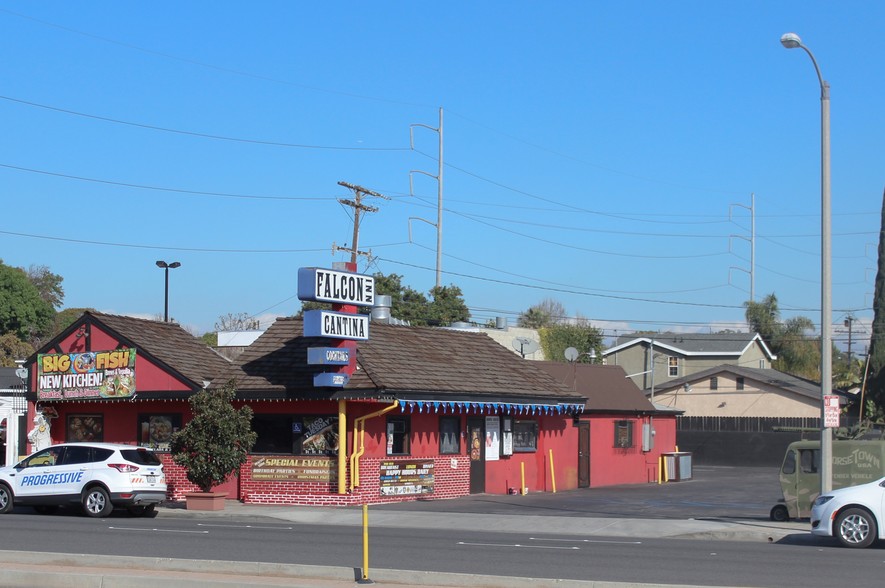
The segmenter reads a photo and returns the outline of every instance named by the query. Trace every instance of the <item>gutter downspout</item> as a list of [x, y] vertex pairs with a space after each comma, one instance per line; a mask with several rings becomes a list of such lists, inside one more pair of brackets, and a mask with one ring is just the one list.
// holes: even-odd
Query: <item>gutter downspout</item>
[[384, 415], [400, 406], [398, 400], [394, 400], [393, 404], [385, 408], [370, 414], [354, 419], [353, 440], [353, 449], [350, 460], [351, 472], [350, 491], [352, 492], [356, 486], [360, 486], [359, 477], [359, 460], [364, 453], [364, 435], [365, 421], [371, 418]]

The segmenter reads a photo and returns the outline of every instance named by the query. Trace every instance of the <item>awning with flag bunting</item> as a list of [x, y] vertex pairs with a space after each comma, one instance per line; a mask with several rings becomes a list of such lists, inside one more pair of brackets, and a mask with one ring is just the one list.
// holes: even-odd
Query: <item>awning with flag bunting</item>
[[584, 404], [570, 403], [534, 403], [500, 402], [450, 401], [399, 399], [402, 412], [407, 413], [491, 414], [524, 415], [571, 415], [583, 413]]

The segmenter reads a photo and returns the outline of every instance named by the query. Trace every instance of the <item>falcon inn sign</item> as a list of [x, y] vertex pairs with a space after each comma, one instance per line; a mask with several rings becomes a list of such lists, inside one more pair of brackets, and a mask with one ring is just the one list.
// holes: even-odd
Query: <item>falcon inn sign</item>
[[[333, 304], [334, 311], [322, 310], [305, 311], [304, 316], [304, 336], [335, 339], [339, 341], [338, 347], [308, 349], [308, 364], [348, 366], [352, 359], [350, 346], [354, 346], [356, 341], [369, 339], [369, 317], [352, 311], [355, 306], [373, 306], [375, 297], [374, 278], [356, 273], [311, 267], [298, 269], [298, 298], [303, 301], [313, 301]], [[343, 367], [333, 372], [321, 372], [314, 377], [314, 385], [321, 387], [327, 386], [342, 387], [349, 381], [349, 373]], [[339, 310], [350, 310], [351, 312], [339, 312]]]

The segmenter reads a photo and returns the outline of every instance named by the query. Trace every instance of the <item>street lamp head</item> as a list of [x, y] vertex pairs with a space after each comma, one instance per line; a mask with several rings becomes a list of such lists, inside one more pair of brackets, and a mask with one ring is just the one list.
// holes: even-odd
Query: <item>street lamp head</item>
[[181, 263], [176, 261], [171, 263], [166, 262], [161, 260], [156, 261], [156, 265], [161, 268], [168, 269], [173, 269], [181, 266]]
[[166, 268], [169, 266], [168, 265], [165, 261], [159, 260], [157, 262], [156, 260], [156, 265], [161, 268]]
[[177, 268], [181, 266], [181, 263], [176, 261], [177, 262], [174, 262], [170, 263], [168, 267], [172, 269]]
[[785, 48], [789, 49], [801, 47], [802, 45], [800, 37], [794, 33], [786, 33], [781, 37], [780, 41]]

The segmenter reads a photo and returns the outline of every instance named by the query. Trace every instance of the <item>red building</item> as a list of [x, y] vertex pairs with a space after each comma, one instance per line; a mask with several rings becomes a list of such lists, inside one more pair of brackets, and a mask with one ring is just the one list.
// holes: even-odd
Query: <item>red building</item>
[[[651, 416], [650, 404], [633, 408], [598, 407], [583, 393], [583, 365], [576, 386], [547, 373], [535, 362], [525, 361], [481, 333], [371, 323], [371, 338], [358, 344], [355, 373], [343, 387], [314, 387], [314, 376], [325, 368], [307, 363], [308, 349], [325, 346], [327, 340], [303, 337], [303, 320], [279, 319], [233, 363], [224, 359], [175, 324], [88, 312], [29, 360], [29, 422], [39, 410], [51, 416], [52, 442], [88, 439], [139, 444], [167, 451], [170, 436], [190, 419], [188, 397], [203, 387], [217, 388], [232, 380], [237, 384], [237, 405], [247, 404], [254, 410], [253, 427], [259, 437], [246, 466], [220, 489], [245, 502], [283, 504], [356, 504], [459, 496], [478, 492], [497, 493], [565, 490], [590, 485], [654, 481], [660, 448], [671, 452], [674, 444], [665, 419], [656, 419], [656, 448], [643, 452], [637, 431]], [[170, 498], [179, 499], [193, 488], [165, 453]]]

